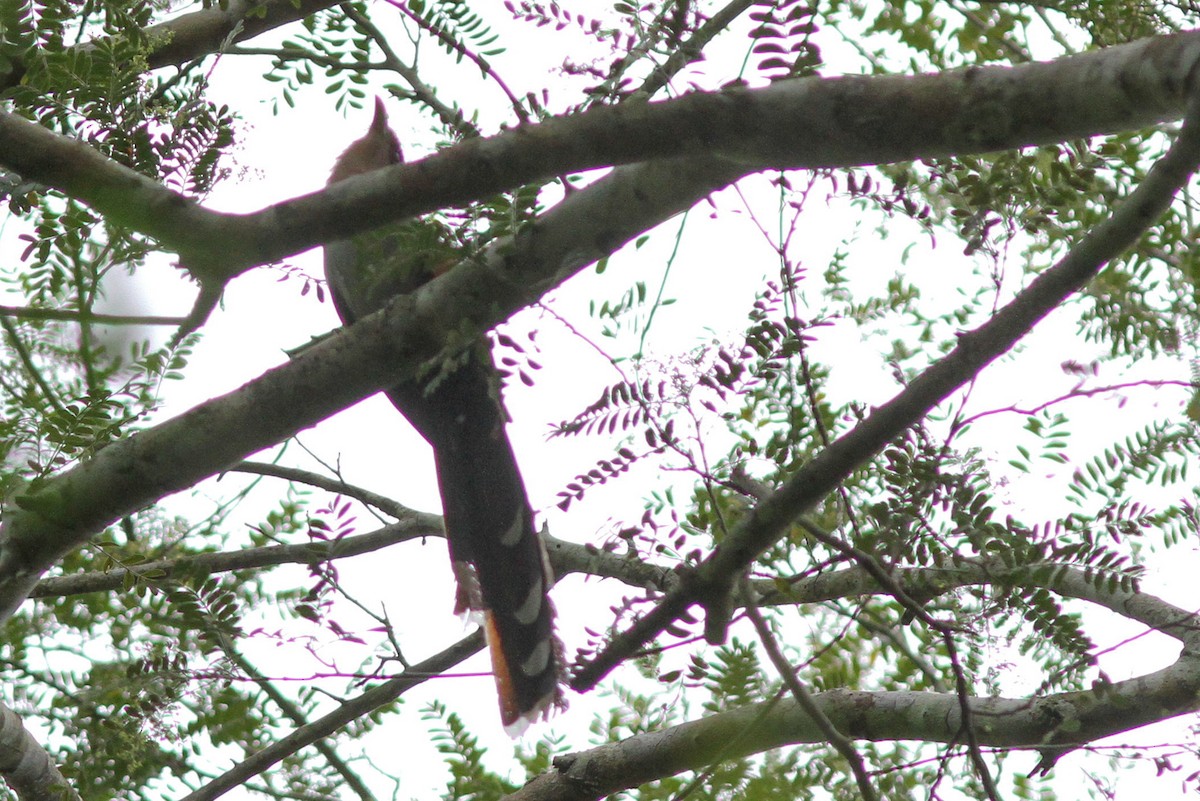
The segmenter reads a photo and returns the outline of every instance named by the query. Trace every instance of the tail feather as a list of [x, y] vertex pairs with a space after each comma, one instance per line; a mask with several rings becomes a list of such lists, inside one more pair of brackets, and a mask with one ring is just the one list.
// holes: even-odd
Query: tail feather
[[434, 448], [450, 552], [459, 586], [456, 606], [459, 613], [483, 612], [505, 728], [515, 732], [561, 703], [559, 673], [562, 660], [553, 630], [553, 608], [546, 593], [552, 581], [512, 448], [505, 432], [505, 413], [498, 394], [497, 376], [485, 343], [479, 343], [451, 373], [439, 377], [429, 386], [402, 383], [385, 393]]

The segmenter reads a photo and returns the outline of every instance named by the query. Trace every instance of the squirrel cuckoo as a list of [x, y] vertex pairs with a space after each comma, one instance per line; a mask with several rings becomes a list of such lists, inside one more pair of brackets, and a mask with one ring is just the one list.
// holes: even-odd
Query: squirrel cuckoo
[[[386, 396], [433, 448], [453, 571], [458, 584], [455, 612], [481, 620], [489, 645], [504, 727], [514, 735], [562, 702], [559, 674], [562, 657], [552, 627], [553, 609], [547, 596], [550, 574], [505, 425], [507, 417], [500, 395], [500, 376], [493, 363], [486, 338], [481, 337], [462, 352], [440, 356], [443, 362], [418, 371], [422, 377], [385, 389]], [[335, 308], [346, 326], [380, 308], [393, 296], [411, 292], [458, 261], [444, 227], [432, 221], [417, 220], [325, 245], [325, 273]], [[353, 143], [336, 161], [329, 184], [403, 161], [399, 141], [389, 126], [383, 102], [377, 98], [374, 118], [366, 135]]]

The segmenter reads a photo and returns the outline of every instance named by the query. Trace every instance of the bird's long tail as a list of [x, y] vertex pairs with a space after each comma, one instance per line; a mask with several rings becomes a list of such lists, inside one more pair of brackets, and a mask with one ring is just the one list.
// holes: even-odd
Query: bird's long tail
[[458, 585], [456, 612], [479, 615], [487, 633], [505, 728], [514, 733], [561, 703], [559, 673], [562, 659], [553, 630], [553, 610], [547, 595], [551, 579], [541, 541], [536, 531], [515, 457], [505, 431], [506, 416], [499, 398], [498, 377], [484, 342], [467, 352], [465, 361], [424, 385], [404, 384], [387, 391], [388, 398], [414, 424], [434, 449], [448, 541]]

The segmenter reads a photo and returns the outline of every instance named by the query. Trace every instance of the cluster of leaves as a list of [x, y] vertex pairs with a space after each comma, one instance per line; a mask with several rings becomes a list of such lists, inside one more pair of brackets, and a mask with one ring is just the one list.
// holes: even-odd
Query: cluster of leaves
[[0, 425], [0, 459], [8, 467], [0, 481], [8, 488], [19, 482], [34, 481], [68, 466], [127, 434], [157, 403], [157, 389], [164, 378], [181, 376], [191, 348], [189, 341], [169, 350], [151, 350], [143, 343], [134, 343], [129, 363], [119, 354], [111, 354], [86, 324], [75, 339], [66, 337], [71, 326], [52, 320], [27, 319], [16, 321], [4, 320], [6, 350], [1, 361], [4, 371], [2, 406], [6, 413]]
[[493, 57], [505, 53], [504, 48], [497, 45], [499, 37], [466, 0], [438, 0], [428, 3], [423, 0], [417, 0], [408, 4], [409, 13], [423, 28], [434, 35], [439, 45], [458, 61], [477, 54], [487, 57]]
[[[256, 685], [234, 685], [223, 654], [241, 631], [242, 610], [261, 606], [269, 597], [253, 575], [214, 577], [186, 570], [186, 557], [213, 546], [196, 532], [224, 532], [218, 519], [189, 523], [150, 509], [119, 522], [92, 546], [67, 555], [59, 565], [63, 574], [125, 572], [109, 591], [43, 599], [26, 605], [6, 624], [4, 673], [16, 710], [44, 728], [58, 764], [82, 795], [161, 798], [162, 776], [184, 776], [207, 749], [228, 743], [253, 748], [281, 718], [261, 701]], [[108, 225], [77, 204], [29, 183], [10, 182], [9, 209], [28, 220], [23, 257], [7, 262], [0, 279], [18, 309], [5, 311], [0, 373], [2, 489], [9, 498], [19, 486], [65, 468], [127, 435], [158, 405], [162, 381], [182, 377], [193, 340], [158, 350], [142, 339], [127, 343], [94, 320], [110, 272], [134, 269], [152, 247], [144, 240]], [[204, 100], [204, 76], [191, 71], [166, 79], [144, 77], [148, 43], [142, 33], [156, 9], [145, 3], [52, 3], [4, 3], [3, 63], [20, 83], [6, 86], [9, 108], [54, 130], [72, 134], [117, 161], [183, 191], [201, 195], [225, 175], [220, 159], [233, 142], [231, 113]], [[74, 47], [62, 39], [68, 17], [92, 47]], [[184, 561], [173, 571], [146, 565], [168, 557]], [[326, 767], [318, 765], [305, 772], [319, 778]]]
[[475, 239], [470, 246], [475, 251], [488, 242], [513, 235], [537, 218], [542, 209], [540, 198], [542, 185], [528, 185], [519, 188], [513, 192], [488, 198], [462, 211], [454, 212], [458, 217], [451, 220], [456, 229], [475, 232]]
[[19, 688], [15, 709], [46, 726], [52, 744], [61, 743], [60, 765], [81, 793], [122, 794], [130, 798], [160, 798], [153, 785], [165, 770], [180, 775], [208, 743], [246, 742], [262, 735], [273, 716], [256, 699], [255, 687], [231, 685], [220, 654], [239, 629], [242, 606], [260, 603], [262, 589], [250, 575], [220, 580], [181, 567], [169, 575], [139, 566], [168, 552], [180, 555], [188, 550], [187, 524], [148, 512], [125, 521], [100, 547], [80, 550], [66, 557], [63, 571], [101, 574], [117, 566], [130, 571], [119, 591], [46, 598], [27, 606], [7, 624], [6, 636], [12, 651], [2, 664], [7, 687]]
[[1083, 230], [1088, 230], [1105, 213], [1106, 203], [1117, 196], [1111, 182], [1100, 173], [1106, 160], [1082, 143], [1047, 146], [1026, 151], [957, 158], [931, 162], [919, 176], [910, 165], [889, 169], [898, 185], [913, 187], [932, 200], [937, 217], [954, 226], [957, 237], [965, 242], [966, 256], [981, 250], [993, 254], [1019, 233], [1035, 237], [1052, 253]]
[[751, 52], [761, 57], [757, 65], [758, 72], [773, 79], [778, 79], [815, 74], [823, 63], [815, 35], [820, 30], [816, 18], [817, 8], [798, 0], [781, 2], [760, 3], [758, 8], [750, 13], [750, 18], [757, 24], [750, 35], [755, 42]]
[[[373, 40], [370, 34], [357, 28], [350, 17], [341, 11], [326, 10], [305, 18], [301, 24], [301, 30], [284, 40], [273, 57], [271, 67], [263, 76], [266, 81], [279, 84], [280, 97], [288, 107], [294, 107], [296, 93], [315, 82], [315, 70], [323, 70], [328, 94], [335, 97], [336, 108], [361, 108], [368, 93], [366, 67], [370, 62]], [[349, 4], [355, 13], [362, 14], [366, 10], [362, 3]]]
[[[47, 192], [44, 187], [14, 179], [7, 182], [8, 209], [26, 220], [24, 254], [0, 271], [0, 284], [30, 307], [4, 319], [3, 388], [4, 419], [0, 426], [0, 458], [9, 469], [0, 481], [6, 488], [63, 467], [120, 437], [156, 404], [158, 382], [184, 365], [187, 349], [156, 353], [139, 341], [126, 354], [123, 342], [90, 321], [103, 294], [104, 276], [113, 269], [132, 269], [141, 263], [152, 244], [97, 218], [79, 204]], [[171, 80], [145, 77], [146, 58], [153, 44], [144, 32], [155, 16], [154, 6], [138, 2], [84, 3], [68, 0], [6, 3], [0, 13], [0, 84], [11, 112], [26, 116], [53, 131], [72, 135], [115, 161], [186, 192], [205, 194], [224, 173], [220, 159], [232, 143], [232, 115], [203, 99], [203, 77], [190, 72]], [[66, 40], [67, 29], [74, 27], [85, 46]]]
[[[667, 385], [664, 380], [653, 384], [646, 378], [640, 384], [624, 381], [605, 387], [602, 391], [600, 397], [570, 420], [560, 422], [554, 428], [554, 436], [562, 436], [625, 432], [638, 427], [655, 417], [654, 408], [664, 403], [667, 397]], [[656, 436], [656, 432], [648, 430], [644, 433], [648, 439]]]
[[[550, 27], [557, 32], [573, 27], [594, 38], [611, 38], [614, 49], [625, 51], [630, 50], [635, 40], [631, 37], [622, 38], [622, 33], [598, 18], [565, 8], [557, 2], [541, 3], [524, 0], [518, 3], [511, 0], [505, 0], [505, 7], [513, 18], [540, 27]], [[615, 9], [626, 16], [634, 15], [636, 11], [631, 5], [622, 3]]]
[[[233, 142], [230, 110], [216, 107], [203, 98], [204, 79], [192, 73], [170, 81], [145, 78], [146, 59], [153, 44], [144, 32], [153, 19], [154, 7], [143, 3], [83, 3], [54, 1], [46, 3], [19, 2], [4, 5], [8, 17], [0, 25], [5, 32], [0, 60], [10, 62], [6, 96], [16, 111], [59, 133], [70, 133], [120, 164], [198, 195], [207, 192], [218, 175], [220, 158]], [[68, 20], [90, 39], [88, 47], [70, 46], [62, 37]]]
[[587, 101], [570, 107], [623, 102], [648, 86], [661, 87], [663, 74], [658, 72], [664, 63], [695, 60], [699, 55], [699, 47], [689, 44], [699, 35], [706, 20], [698, 5], [692, 2], [669, 2], [614, 3], [608, 16], [597, 16], [590, 5], [585, 12], [573, 10], [569, 4], [557, 2], [543, 3], [524, 0], [505, 3], [513, 18], [537, 27], [545, 27], [560, 31], [571, 28], [596, 45], [601, 55], [590, 61], [577, 57], [568, 58], [562, 65], [567, 75], [580, 77], [590, 82], [580, 90]]

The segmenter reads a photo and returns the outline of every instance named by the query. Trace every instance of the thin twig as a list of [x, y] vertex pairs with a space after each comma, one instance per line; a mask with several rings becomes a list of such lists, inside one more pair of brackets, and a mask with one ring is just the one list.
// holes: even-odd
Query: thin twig
[[470, 49], [438, 27], [432, 24], [410, 9], [408, 4], [394, 0], [385, 0], [391, 5], [396, 8], [418, 26], [432, 35], [438, 40], [475, 64], [486, 75], [491, 78], [506, 96], [520, 123], [529, 123], [529, 115], [521, 102], [487, 60]]
[[[283, 693], [252, 664], [245, 656], [241, 654], [227, 638], [222, 636], [220, 640], [221, 649], [234, 665], [253, 681], [266, 696], [294, 723], [302, 729], [309, 722], [302, 709]], [[331, 743], [321, 738], [313, 743], [314, 747], [342, 779], [345, 785], [350, 789], [363, 801], [376, 801], [375, 797], [357, 773], [353, 771]]]
[[218, 305], [223, 294], [224, 282], [211, 279], [201, 279], [200, 288], [190, 312], [183, 320], [171, 338], [168, 347], [174, 349], [190, 334], [196, 331], [207, 322], [208, 318]]
[[30, 352], [26, 346], [12, 320], [6, 316], [0, 316], [0, 325], [9, 336], [10, 346], [16, 353], [28, 376], [38, 388], [48, 404], [57, 412], [61, 413], [65, 410], [56, 394], [46, 381], [34, 363]]
[[726, 29], [744, 12], [755, 5], [755, 0], [734, 0], [710, 17], [688, 40], [680, 45], [667, 59], [662, 65], [653, 70], [639, 88], [638, 93], [644, 96], [651, 96], [664, 86], [686, 66], [700, 58], [705, 47], [709, 42]]
[[421, 522], [432, 527], [438, 527], [440, 519], [436, 516], [420, 512], [387, 497], [337, 478], [333, 478], [311, 471], [276, 464], [248, 461], [243, 461], [231, 468], [229, 472], [236, 472], [267, 476], [304, 484], [332, 493], [352, 498], [368, 506], [372, 506], [397, 519]]
[[1171, 386], [1178, 387], [1189, 391], [1194, 389], [1193, 385], [1188, 381], [1162, 379], [1127, 382], [1087, 389], [1076, 388], [1059, 396], [1028, 408], [1012, 405], [983, 411], [955, 422], [955, 429], [960, 430], [967, 425], [987, 416], [1005, 413], [1012, 413], [1028, 416], [1036, 414], [1050, 407], [1073, 399], [1093, 396], [1131, 388], [1146, 387], [1157, 388]]
[[358, 719], [394, 701], [407, 691], [438, 675], [480, 650], [485, 642], [481, 631], [476, 631], [443, 651], [393, 678], [364, 692], [313, 722], [300, 726], [283, 738], [251, 755], [228, 771], [185, 797], [180, 801], [211, 801], [242, 785], [248, 780], [311, 744], [329, 736]]
[[323, 67], [331, 67], [339, 70], [365, 72], [386, 67], [386, 62], [343, 61], [336, 58], [305, 49], [293, 46], [276, 48], [232, 46], [225, 51], [226, 55], [268, 56], [281, 61], [307, 61]]
[[266, 546], [226, 552], [200, 554], [182, 557], [149, 561], [128, 568], [118, 567], [102, 571], [47, 578], [39, 581], [29, 597], [56, 597], [108, 591], [122, 587], [128, 579], [144, 575], [159, 577], [192, 570], [214, 573], [253, 569], [288, 564], [311, 564], [369, 553], [398, 543], [424, 537], [441, 535], [440, 518], [430, 515], [428, 520], [410, 520], [384, 527], [370, 533], [344, 537], [335, 541]]
[[345, 4], [339, 7], [343, 13], [370, 36], [383, 53], [385, 61], [381, 67], [396, 73], [407, 82], [415, 99], [435, 113], [446, 126], [466, 137], [481, 136], [481, 131], [470, 122], [460, 110], [443, 102], [437, 95], [436, 90], [423, 81], [415, 67], [404, 62], [391, 46], [387, 35], [367, 16], [356, 9], [350, 4]]
[[745, 607], [745, 611], [758, 633], [759, 640], [787, 689], [806, 714], [810, 716], [826, 739], [849, 764], [853, 773], [863, 801], [875, 801], [878, 797], [863, 759], [851, 741], [837, 729], [817, 704], [807, 689], [798, 679], [793, 668], [781, 651], [769, 626], [757, 608], [753, 592], [747, 583], [743, 581], [741, 594]]

